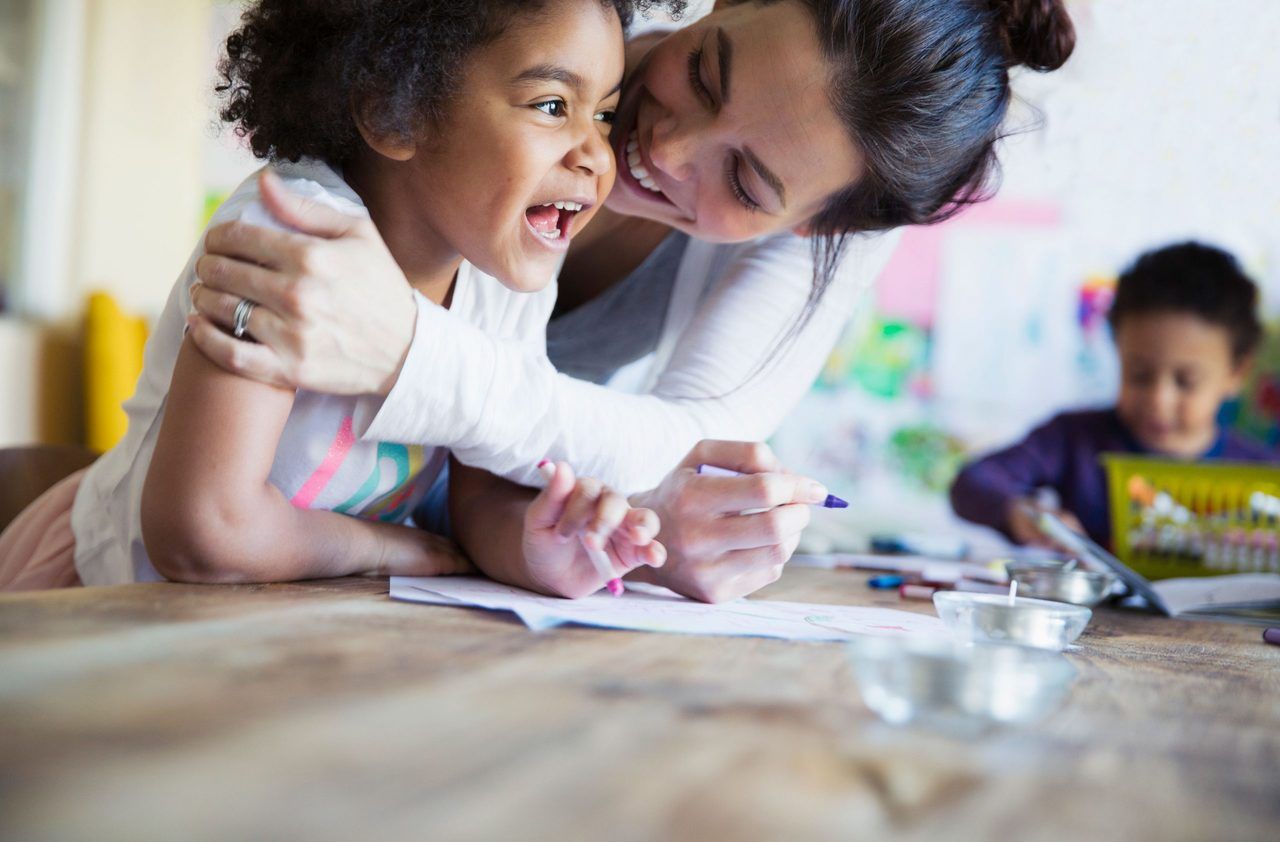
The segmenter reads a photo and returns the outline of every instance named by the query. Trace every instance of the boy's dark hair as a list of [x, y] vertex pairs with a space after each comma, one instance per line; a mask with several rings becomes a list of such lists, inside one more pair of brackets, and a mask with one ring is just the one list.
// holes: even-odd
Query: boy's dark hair
[[[406, 139], [421, 136], [431, 123], [441, 117], [460, 80], [465, 59], [473, 51], [498, 38], [517, 14], [535, 13], [551, 0], [258, 0], [243, 13], [240, 26], [225, 42], [226, 53], [218, 67], [222, 79], [215, 89], [224, 101], [219, 117], [248, 139], [255, 157], [293, 161], [310, 156], [336, 165], [350, 159], [361, 141], [351, 109], [360, 102], [370, 129]], [[660, 5], [676, 15], [683, 11], [684, 0], [600, 0], [602, 7], [614, 9], [626, 27], [635, 13]]]
[[1228, 332], [1234, 359], [1239, 362], [1256, 350], [1264, 335], [1264, 329], [1257, 314], [1258, 290], [1231, 253], [1209, 245], [1189, 241], [1144, 253], [1120, 275], [1114, 302], [1108, 317], [1113, 332], [1118, 331], [1125, 319], [1136, 315], [1156, 313], [1183, 313], [1193, 315]]

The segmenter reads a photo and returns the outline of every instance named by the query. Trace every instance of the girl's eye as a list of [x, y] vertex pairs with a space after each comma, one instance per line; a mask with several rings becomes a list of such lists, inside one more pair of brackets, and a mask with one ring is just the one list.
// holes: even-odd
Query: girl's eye
[[556, 99], [534, 104], [532, 107], [545, 113], [549, 116], [560, 118], [567, 116], [567, 104], [562, 100]]
[[596, 113], [595, 118], [596, 120], [611, 125], [615, 122], [616, 112], [613, 108]]
[[738, 173], [737, 161], [731, 156], [726, 163], [726, 177], [731, 191], [739, 203], [750, 212], [759, 211], [760, 205], [747, 192], [743, 186]]
[[712, 98], [709, 90], [702, 80], [701, 66], [702, 64], [703, 50], [700, 46], [693, 49], [689, 54], [687, 60], [687, 71], [691, 86], [698, 97], [709, 106], [713, 104]]

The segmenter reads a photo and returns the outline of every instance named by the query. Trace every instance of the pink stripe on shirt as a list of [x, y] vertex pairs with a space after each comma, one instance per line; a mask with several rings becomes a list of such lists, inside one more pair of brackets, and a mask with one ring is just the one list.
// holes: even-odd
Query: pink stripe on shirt
[[354, 443], [353, 418], [349, 416], [343, 419], [339, 431], [330, 446], [326, 457], [317, 469], [307, 480], [291, 500], [291, 504], [298, 508], [308, 509], [330, 481], [341, 465]]

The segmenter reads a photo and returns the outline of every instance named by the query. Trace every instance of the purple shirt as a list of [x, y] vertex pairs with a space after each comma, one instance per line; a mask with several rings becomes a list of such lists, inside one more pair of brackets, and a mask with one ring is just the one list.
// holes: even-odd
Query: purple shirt
[[[1099, 455], [1110, 452], [1145, 454], [1152, 452], [1140, 445], [1123, 424], [1114, 409], [1061, 413], [1034, 430], [1021, 442], [972, 463], [959, 473], [951, 488], [950, 497], [955, 513], [968, 520], [992, 527], [1008, 535], [1007, 512], [1011, 499], [1033, 495], [1039, 488], [1052, 488], [1058, 493], [1062, 508], [1076, 515], [1092, 539], [1105, 546], [1111, 546], [1111, 529], [1106, 477]], [[1212, 447], [1200, 458], [1253, 462], [1280, 462], [1279, 453], [1230, 432], [1220, 432]]]

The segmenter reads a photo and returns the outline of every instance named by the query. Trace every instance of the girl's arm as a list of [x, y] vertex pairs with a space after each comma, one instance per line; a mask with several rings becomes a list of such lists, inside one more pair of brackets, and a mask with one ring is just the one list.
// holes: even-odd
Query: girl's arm
[[460, 572], [468, 565], [449, 542], [404, 526], [370, 522], [330, 512], [295, 509], [268, 479], [280, 437], [292, 406], [294, 392], [233, 376], [210, 362], [186, 340], [177, 358], [161, 428], [143, 492], [141, 518], [144, 542], [154, 567], [168, 579], [191, 582], [269, 582], [367, 573], [417, 575]]
[[455, 536], [482, 572], [494, 579], [548, 595], [576, 598], [597, 592], [605, 583], [587, 558], [581, 542], [586, 541], [607, 553], [617, 579], [640, 567], [661, 567], [666, 559], [665, 547], [654, 539], [660, 527], [652, 510], [631, 507], [624, 497], [590, 478], [576, 478], [568, 465], [558, 464], [542, 492], [519, 486], [488, 473], [452, 461], [449, 478], [449, 507]]

